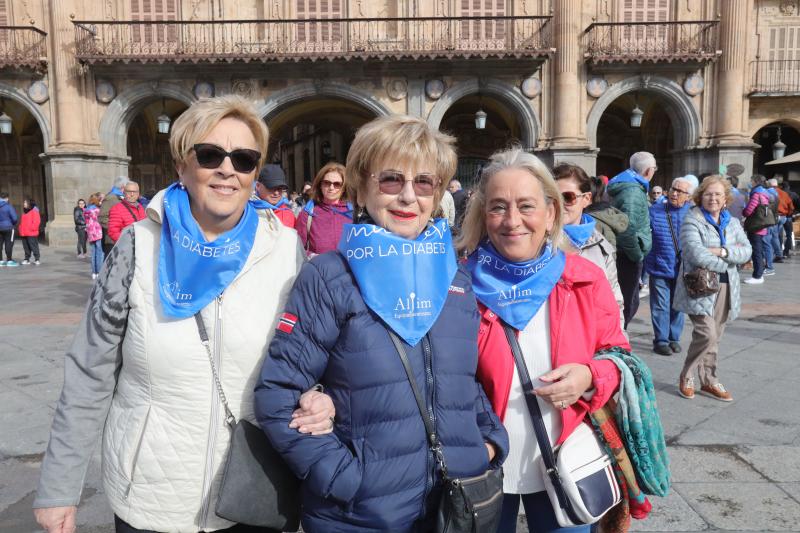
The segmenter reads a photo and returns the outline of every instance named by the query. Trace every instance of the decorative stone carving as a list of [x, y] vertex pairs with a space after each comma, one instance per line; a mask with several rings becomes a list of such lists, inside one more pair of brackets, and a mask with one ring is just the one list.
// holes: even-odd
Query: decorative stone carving
[[255, 92], [255, 88], [252, 80], [248, 79], [234, 79], [231, 83], [232, 92], [246, 98], [252, 97]]
[[96, 98], [98, 102], [104, 103], [108, 103], [112, 101], [116, 96], [116, 92], [115, 88], [112, 83], [106, 80], [101, 80], [96, 83]]
[[28, 89], [28, 95], [32, 100], [38, 104], [42, 104], [46, 102], [49, 98], [49, 90], [47, 85], [44, 81], [39, 80], [32, 82]]
[[198, 81], [195, 85], [193, 89], [194, 94], [198, 99], [205, 98], [212, 98], [215, 94], [215, 87], [213, 83], [204, 81]]
[[779, 8], [781, 13], [787, 16], [791, 16], [796, 14], [798, 10], [797, 1], [795, 0], [785, 0], [781, 2]]
[[407, 83], [405, 79], [400, 78], [396, 78], [388, 81], [386, 87], [387, 95], [394, 100], [401, 100], [407, 96]]
[[445, 85], [443, 81], [439, 79], [433, 79], [427, 81], [425, 85], [425, 90], [427, 97], [433, 100], [438, 100], [443, 94], [445, 89]]
[[587, 81], [586, 86], [587, 94], [594, 98], [598, 98], [604, 94], [608, 88], [608, 82], [604, 78], [597, 76], [593, 76]]
[[540, 94], [542, 89], [542, 85], [540, 80], [534, 76], [530, 76], [522, 81], [520, 88], [523, 95], [530, 99], [536, 98]]
[[689, 76], [684, 80], [683, 85], [684, 90], [688, 95], [693, 97], [698, 95], [702, 93], [704, 89], [704, 79], [700, 74], [696, 73]]

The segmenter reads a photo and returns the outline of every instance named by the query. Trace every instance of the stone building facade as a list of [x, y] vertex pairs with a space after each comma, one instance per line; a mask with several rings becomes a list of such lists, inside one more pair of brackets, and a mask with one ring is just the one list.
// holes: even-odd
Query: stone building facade
[[[0, 135], [0, 189], [9, 191], [16, 206], [31, 195], [46, 212], [48, 238], [54, 243], [73, 242], [72, 211], [76, 199], [108, 190], [115, 175], [127, 175], [140, 182], [143, 191], [161, 188], [175, 179], [165, 134], [158, 132], [158, 118], [173, 120], [192, 102], [204, 96], [237, 93], [253, 100], [270, 129], [269, 160], [282, 164], [294, 188], [299, 188], [328, 160], [344, 161], [356, 128], [374, 117], [394, 113], [416, 114], [459, 138], [459, 176], [468, 184], [492, 151], [515, 142], [551, 163], [570, 161], [580, 164], [591, 174], [612, 174], [624, 169], [630, 153], [641, 149], [656, 153], [659, 163], [658, 182], [666, 184], [677, 174], [710, 172], [737, 162], [744, 176], [767, 170], [779, 132], [787, 154], [800, 150], [800, 0], [387, 0], [0, 0], [0, 99], [13, 128], [10, 135]], [[487, 114], [486, 127], [477, 130], [475, 120], [479, 109]], [[793, 168], [777, 167], [791, 180], [800, 180]], [[641, 111], [641, 124], [634, 128], [631, 115]]]

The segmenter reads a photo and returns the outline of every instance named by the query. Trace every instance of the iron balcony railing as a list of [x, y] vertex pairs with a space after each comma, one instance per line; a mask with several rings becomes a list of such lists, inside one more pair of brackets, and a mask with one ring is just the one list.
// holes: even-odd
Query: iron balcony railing
[[750, 91], [751, 95], [776, 95], [780, 96], [800, 94], [800, 59], [794, 60], [759, 60], [751, 62], [751, 82]]
[[594, 63], [660, 62], [700, 62], [713, 60], [718, 57], [718, 21], [674, 22], [623, 22], [593, 23], [586, 29], [586, 57]]
[[552, 54], [549, 16], [500, 16], [490, 17], [384, 18], [202, 21], [75, 21], [78, 60], [87, 63], [138, 62], [165, 62], [294, 61], [327, 59], [497, 57], [525, 57], [546, 56]]
[[27, 68], [39, 71], [45, 71], [47, 66], [46, 32], [31, 26], [0, 26], [0, 68]]

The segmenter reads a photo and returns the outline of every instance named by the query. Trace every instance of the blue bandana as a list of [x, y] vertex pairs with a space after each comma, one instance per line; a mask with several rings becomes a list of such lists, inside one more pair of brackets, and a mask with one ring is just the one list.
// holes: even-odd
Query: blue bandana
[[608, 185], [615, 183], [630, 182], [634, 182], [638, 183], [644, 187], [645, 191], [649, 191], [650, 183], [635, 171], [632, 169], [627, 169], [610, 180]]
[[[333, 205], [328, 205], [334, 213], [341, 215], [345, 217], [352, 222], [353, 218], [353, 207], [351, 203], [347, 201], [346, 205], [346, 209], [341, 209], [340, 207]], [[308, 200], [304, 206], [303, 210], [308, 213], [308, 216], [313, 216], [313, 212], [315, 205], [314, 200]]]
[[347, 261], [367, 306], [379, 316], [387, 326], [413, 347], [426, 335], [437, 319], [447, 298], [449, 288], [458, 268], [447, 219], [437, 219], [414, 240], [399, 237], [378, 226], [370, 224], [345, 224], [337, 249]]
[[537, 258], [529, 261], [517, 263], [506, 261], [487, 240], [477, 248], [470, 256], [467, 263], [473, 279], [473, 286], [477, 299], [515, 329], [522, 331], [541, 307], [562, 275], [566, 263], [565, 254], [548, 243]]
[[278, 203], [274, 205], [267, 201], [259, 198], [257, 196], [251, 197], [250, 204], [257, 209], [269, 209], [273, 210], [290, 209], [291, 207], [291, 202], [285, 198], [281, 198], [281, 199]]
[[116, 187], [112, 187], [112, 189], [108, 192], [107, 196], [115, 195], [119, 197], [123, 197], [124, 195], [123, 191], [120, 188]]
[[169, 187], [164, 195], [162, 229], [158, 269], [158, 287], [164, 314], [172, 318], [189, 318], [202, 309], [225, 290], [242, 269], [252, 249], [258, 225], [258, 217], [255, 206], [248, 202], [240, 220], [235, 227], [220, 236], [213, 242], [207, 242], [191, 213], [188, 193], [176, 183]]
[[596, 222], [594, 218], [587, 214], [583, 214], [578, 224], [573, 224], [565, 225], [563, 229], [572, 244], [577, 250], [581, 250], [590, 237], [593, 235]]
[[716, 223], [710, 214], [702, 207], [700, 208], [706, 221], [716, 229], [719, 235], [721, 246], [725, 246], [726, 242], [725, 234], [725, 230], [731, 219], [731, 213], [726, 209], [722, 209], [719, 216], [719, 223]]

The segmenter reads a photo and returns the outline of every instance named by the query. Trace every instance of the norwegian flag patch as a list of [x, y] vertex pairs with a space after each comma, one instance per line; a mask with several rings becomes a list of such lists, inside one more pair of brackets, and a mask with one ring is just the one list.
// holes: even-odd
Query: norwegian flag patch
[[277, 329], [286, 333], [291, 334], [295, 325], [297, 324], [298, 317], [290, 313], [283, 312], [281, 316], [278, 324]]
[[452, 294], [457, 294], [464, 295], [466, 290], [462, 287], [452, 285], [450, 286], [449, 287], [448, 292]]

